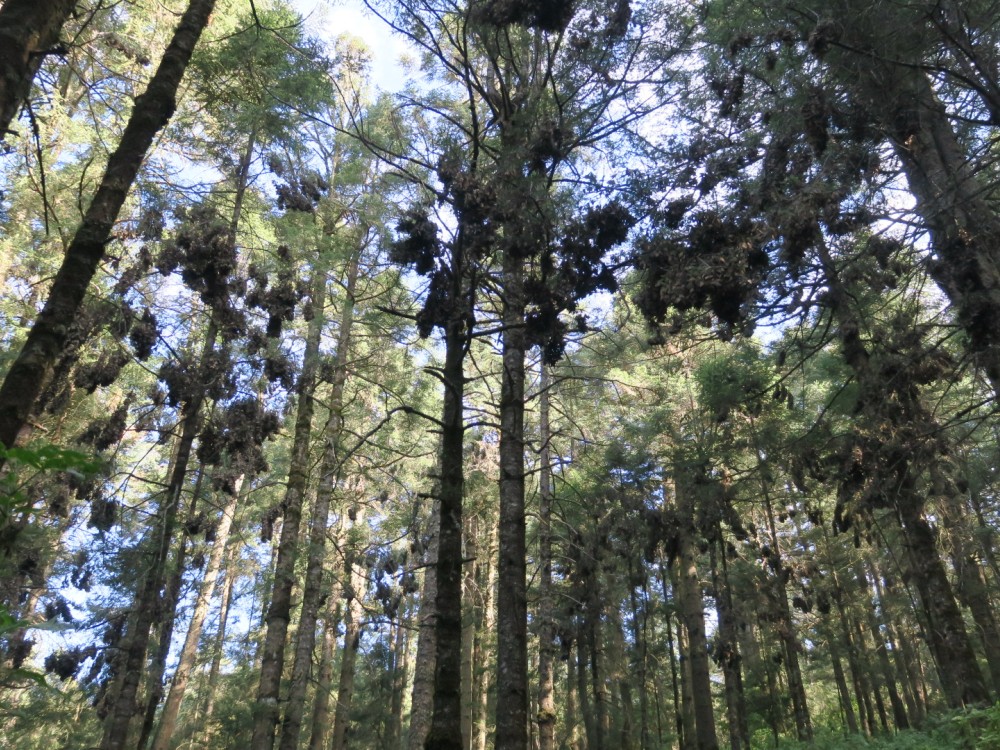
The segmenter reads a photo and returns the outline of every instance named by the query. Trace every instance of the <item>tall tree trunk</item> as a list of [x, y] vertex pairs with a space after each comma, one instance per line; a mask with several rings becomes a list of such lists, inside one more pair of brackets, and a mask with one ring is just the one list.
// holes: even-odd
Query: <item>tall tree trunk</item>
[[[407, 603], [405, 597], [397, 620], [394, 624], [394, 636], [392, 644], [392, 681], [391, 714], [386, 734], [386, 747], [392, 750], [397, 750], [400, 746], [402, 731], [403, 703], [405, 687], [407, 680], [409, 643], [408, 634], [410, 618], [407, 609]], [[310, 750], [323, 750], [318, 747]]]
[[525, 344], [523, 277], [523, 259], [509, 250], [504, 256], [503, 360], [500, 401], [500, 484], [499, 557], [498, 572], [496, 746], [502, 750], [527, 750], [528, 737], [527, 616], [525, 513], [524, 426]]
[[[326, 605], [321, 655], [314, 702], [309, 746], [310, 750], [325, 750], [330, 722], [330, 701], [333, 681], [334, 657], [341, 614], [340, 607], [342, 596], [341, 586], [335, 582], [329, 593]], [[395, 746], [391, 743], [387, 744], [395, 750]]]
[[240, 476], [228, 499], [227, 505], [223, 509], [209, 561], [199, 589], [194, 609], [168, 696], [163, 709], [158, 730], [151, 750], [168, 750], [175, 730], [177, 716], [196, 662], [203, 626], [216, 585], [240, 497], [243, 480]]
[[[940, 671], [946, 699], [952, 708], [986, 704], [990, 696], [968, 637], [964, 622], [938, 551], [935, 532], [923, 515], [922, 508], [913, 499], [907, 498], [896, 502], [897, 517], [904, 533], [912, 580], [919, 594], [928, 621], [929, 643], [941, 667]], [[916, 491], [909, 481], [903, 491], [915, 499]]]
[[749, 732], [742, 677], [742, 667], [736, 631], [736, 620], [729, 581], [725, 544], [721, 527], [717, 522], [714, 533], [715, 538], [710, 548], [712, 572], [718, 623], [715, 648], [718, 661], [723, 671], [725, 687], [728, 723], [731, 750], [749, 750]]
[[897, 729], [909, 729], [909, 723], [904, 705], [899, 693], [889, 658], [884, 636], [877, 618], [871, 593], [871, 589], [866, 573], [862, 564], [858, 563], [855, 568], [855, 573], [858, 583], [865, 595], [862, 605], [867, 614], [867, 626], [875, 644], [875, 651], [886, 690], [889, 696], [893, 714], [893, 720]]
[[232, 593], [236, 578], [235, 562], [239, 551], [239, 545], [232, 539], [226, 554], [225, 570], [221, 573], [224, 577], [219, 610], [219, 619], [212, 649], [212, 658], [205, 684], [203, 705], [200, 722], [202, 738], [202, 747], [212, 747], [214, 732], [213, 721], [216, 697], [216, 689], [224, 651], [229, 612], [232, 599]]
[[324, 445], [320, 468], [320, 480], [310, 517], [305, 580], [291, 676], [279, 746], [280, 750], [296, 750], [301, 732], [315, 644], [316, 627], [323, 590], [323, 570], [325, 559], [330, 507], [343, 472], [344, 404], [344, 389], [348, 378], [355, 304], [355, 294], [362, 251], [365, 245], [363, 240], [348, 262], [343, 306], [334, 358], [328, 417], [324, 432]]
[[353, 554], [348, 551], [345, 562], [345, 578], [350, 588], [350, 595], [345, 612], [345, 632], [334, 722], [330, 750], [347, 750], [347, 732], [350, 722], [350, 713], [353, 700], [356, 658], [362, 633], [362, 616], [363, 612], [361, 604], [364, 593], [364, 576], [356, 571]]
[[[137, 98], [119, 144], [110, 157], [98, 188], [54, 278], [48, 297], [23, 346], [0, 387], [0, 445], [11, 448], [31, 417], [38, 397], [48, 386], [72, 325], [78, 314], [88, 287], [105, 253], [105, 247], [114, 223], [154, 138], [174, 112], [177, 91], [190, 57], [214, 7], [215, 0], [191, 0], [145, 92]], [[109, 724], [109, 731], [118, 732], [125, 728], [123, 716]], [[107, 737], [105, 743], [125, 742]]]
[[[135, 616], [132, 629], [122, 647], [123, 654], [122, 681], [106, 721], [100, 750], [122, 750], [128, 742], [129, 727], [136, 710], [136, 700], [140, 681], [144, 670], [151, 630], [158, 612], [158, 605], [165, 582], [167, 564], [193, 444], [201, 426], [201, 409], [205, 394], [198, 392], [182, 405], [180, 419], [182, 428], [174, 458], [172, 471], [149, 538], [153, 548], [145, 562], [147, 566], [135, 602]], [[199, 364], [207, 362], [214, 348], [218, 330], [214, 322], [210, 322]]]
[[462, 750], [461, 726], [462, 566], [462, 524], [464, 481], [464, 439], [465, 425], [463, 407], [465, 389], [464, 360], [471, 330], [473, 295], [465, 286], [465, 228], [459, 227], [459, 236], [452, 244], [450, 262], [449, 314], [445, 327], [445, 362], [439, 374], [444, 386], [441, 422], [440, 473], [437, 509], [438, 547], [436, 570], [434, 687], [431, 726], [425, 742], [426, 750]]
[[260, 653], [260, 677], [254, 709], [254, 725], [250, 750], [273, 750], [275, 728], [279, 718], [278, 694], [283, 667], [288, 627], [291, 616], [292, 592], [295, 585], [295, 566], [298, 555], [303, 500], [310, 472], [309, 447], [315, 403], [314, 395], [319, 365], [319, 351], [324, 319], [327, 273], [321, 264], [313, 272], [311, 295], [316, 312], [308, 327], [301, 373], [296, 391], [298, 401], [286, 490], [282, 505], [284, 510], [280, 537], [275, 557], [274, 578], [265, 622], [264, 639]]
[[430, 518], [429, 536], [430, 540], [423, 562], [424, 576], [420, 600], [417, 612], [418, 630], [418, 639], [411, 698], [411, 707], [407, 746], [408, 750], [422, 750], [430, 730], [433, 706], [434, 665], [436, 654], [435, 608], [437, 599], [438, 524], [439, 520], [438, 500], [435, 496]]
[[[689, 714], [684, 694], [685, 690], [685, 677], [683, 673], [683, 665], [678, 665], [679, 655], [684, 652], [679, 640], [675, 645], [673, 613], [676, 609], [676, 596], [670, 596], [671, 589], [676, 593], [676, 587], [672, 584], [668, 588], [668, 576], [664, 561], [660, 557], [658, 564], [663, 599], [667, 652], [670, 666], [674, 728], [678, 746], [683, 750], [687, 748], [688, 739], [694, 736], [693, 716], [687, 721]], [[680, 625], [678, 622], [678, 634]]]
[[695, 524], [694, 501], [687, 483], [689, 479], [686, 468], [678, 467], [674, 487], [676, 507], [678, 511], [677, 539], [678, 557], [678, 582], [677, 589], [679, 613], [684, 624], [687, 637], [687, 648], [685, 653], [691, 672], [691, 694], [695, 723], [696, 749], [701, 750], [717, 750], [718, 746], [711, 689], [702, 589], [697, 563], [695, 539], [698, 532]]
[[539, 438], [540, 442], [538, 542], [539, 546], [539, 576], [538, 589], [539, 605], [538, 710], [537, 718], [538, 726], [539, 750], [554, 750], [556, 717], [554, 695], [555, 631], [555, 620], [552, 581], [552, 537], [551, 520], [553, 493], [550, 443], [552, 438], [549, 403], [551, 384], [547, 367], [543, 362], [540, 366]]
[[22, 105], [27, 101], [33, 79], [46, 55], [54, 53], [59, 54], [58, 45], [61, 29], [70, 17], [76, 5], [76, 0], [7, 0], [0, 8], [0, 143], [4, 140]]
[[465, 521], [465, 529], [463, 534], [465, 554], [464, 571], [462, 658], [462, 726], [463, 746], [464, 750], [471, 750], [474, 713], [475, 672], [476, 668], [475, 649], [475, 641], [477, 621], [476, 612], [476, 579], [478, 551], [478, 519], [474, 516], [468, 515]]
[[[489, 666], [495, 652], [492, 635], [495, 631], [496, 621], [495, 595], [496, 589], [496, 566], [492, 563], [494, 556], [496, 531], [495, 524], [491, 523], [488, 532], [485, 536], [486, 545], [479, 548], [480, 563], [477, 567], [479, 592], [481, 592], [481, 604], [477, 613], [477, 624], [474, 641], [475, 667], [473, 671], [475, 683], [475, 715], [473, 745], [473, 750], [486, 750], [488, 738], [489, 710], [489, 700], [493, 670]], [[483, 535], [483, 529], [479, 526], [478, 532]]]

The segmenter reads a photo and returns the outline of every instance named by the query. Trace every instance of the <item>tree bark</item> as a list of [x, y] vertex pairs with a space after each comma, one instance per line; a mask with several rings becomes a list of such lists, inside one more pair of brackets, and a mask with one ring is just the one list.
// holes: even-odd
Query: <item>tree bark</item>
[[526, 578], [524, 432], [525, 342], [523, 287], [523, 259], [508, 250], [503, 261], [504, 292], [503, 323], [503, 364], [500, 399], [500, 501], [497, 615], [497, 659], [496, 742], [498, 750], [527, 750], [528, 738], [527, 601]]
[[725, 687], [728, 724], [731, 750], [749, 750], [750, 745], [749, 732], [742, 676], [742, 662], [736, 634], [736, 621], [729, 581], [725, 544], [720, 524], [716, 524], [715, 537], [710, 548], [713, 580], [718, 623], [715, 648], [717, 660], [723, 671]]
[[540, 566], [538, 588], [539, 606], [538, 709], [537, 719], [538, 725], [539, 750], [554, 750], [556, 717], [554, 696], [555, 632], [555, 603], [553, 599], [552, 576], [552, 534], [551, 521], [553, 494], [550, 442], [552, 438], [549, 403], [551, 383], [547, 366], [543, 362], [540, 366], [539, 438], [540, 442], [538, 543]]
[[[334, 654], [337, 642], [340, 617], [340, 604], [342, 597], [341, 587], [335, 583], [331, 588], [326, 609], [320, 662], [313, 711], [309, 746], [310, 750], [325, 750], [330, 722], [330, 703], [334, 665]], [[390, 741], [389, 747], [395, 747]]]
[[254, 709], [254, 725], [250, 750], [272, 750], [274, 742], [274, 734], [279, 718], [278, 694], [284, 663], [284, 654], [292, 603], [292, 593], [295, 583], [295, 565], [298, 555], [303, 500], [310, 472], [309, 447], [315, 403], [314, 395], [319, 365], [319, 351], [324, 319], [327, 277], [326, 269], [319, 265], [314, 271], [312, 298], [316, 313], [308, 327], [301, 373], [296, 391], [298, 400], [287, 486], [283, 503], [283, 522], [275, 560], [274, 579], [265, 621], [266, 625], [261, 654], [260, 678]]
[[214, 727], [212, 723], [215, 705], [217, 683], [224, 651], [228, 618], [232, 596], [232, 592], [236, 577], [235, 562], [238, 551], [236, 544], [231, 544], [227, 554], [226, 570], [223, 574], [225, 578], [222, 588], [218, 625], [212, 652], [212, 659], [205, 687], [205, 698], [201, 721], [203, 742], [202, 746], [207, 749], [213, 746]]
[[324, 432], [324, 445], [320, 468], [320, 479], [310, 518], [305, 579], [291, 675], [279, 746], [281, 750], [296, 750], [301, 732], [316, 636], [316, 627], [323, 588], [323, 570], [325, 559], [330, 507], [343, 472], [344, 404], [344, 389], [348, 378], [356, 293], [363, 241], [348, 261], [345, 283], [345, 294], [334, 358], [328, 417]]
[[697, 750], [717, 750], [718, 746], [712, 698], [702, 592], [695, 545], [696, 528], [695, 524], [693, 499], [686, 484], [688, 480], [686, 468], [679, 468], [676, 473], [674, 487], [676, 507], [678, 511], [677, 544], [678, 585], [677, 589], [679, 612], [685, 627], [687, 638], [687, 648], [685, 653], [691, 672], [691, 694], [693, 709]]
[[32, 82], [45, 56], [52, 53], [59, 54], [58, 45], [61, 29], [70, 17], [76, 5], [76, 0], [7, 0], [0, 8], [0, 143], [11, 131], [11, 125], [29, 96]]
[[177, 716], [191, 676], [196, 664], [202, 630], [216, 584], [238, 504], [243, 481], [240, 476], [223, 510], [206, 570], [199, 589], [194, 609], [168, 696], [163, 708], [159, 727], [152, 746], [152, 750], [168, 750], [175, 730]]
[[418, 639], [411, 698], [410, 719], [407, 742], [407, 750], [422, 750], [430, 730], [433, 706], [434, 666], [436, 655], [435, 607], [437, 599], [437, 590], [438, 524], [440, 516], [435, 498], [429, 530], [430, 542], [423, 561], [424, 576], [420, 601], [417, 613], [418, 627]]
[[351, 594], [345, 612], [345, 632], [341, 663], [336, 706], [330, 750], [347, 750], [347, 733], [350, 722], [350, 713], [353, 700], [356, 666], [356, 659], [362, 633], [362, 609], [361, 605], [365, 578], [355, 570], [353, 555], [348, 551], [345, 562], [345, 578], [349, 582]]
[[462, 547], [461, 543], [464, 484], [464, 438], [465, 426], [463, 408], [465, 388], [464, 361], [471, 331], [473, 294], [465, 286], [465, 230], [460, 226], [458, 236], [451, 246], [449, 289], [450, 314], [445, 325], [445, 360], [439, 376], [444, 385], [439, 468], [440, 476], [438, 499], [438, 551], [436, 567], [434, 691], [431, 726], [424, 745], [427, 750], [462, 750], [461, 720], [462, 570]]
[[[110, 157], [99, 186], [53, 280], [46, 303], [31, 329], [23, 346], [0, 387], [0, 445], [8, 448], [13, 446], [31, 418], [37, 399], [49, 384], [60, 354], [66, 343], [69, 330], [79, 311], [89, 285], [105, 253], [105, 247], [120, 210], [154, 138], [173, 115], [178, 88], [194, 48], [214, 7], [215, 0], [191, 0], [145, 92], [137, 98], [120, 142]], [[113, 731], [122, 730], [120, 716]]]
[[[165, 582], [167, 563], [194, 441], [201, 428], [201, 409], [205, 395], [198, 391], [190, 400], [182, 405], [180, 418], [182, 429], [174, 459], [170, 478], [157, 514], [157, 520], [149, 536], [153, 546], [135, 603], [136, 616], [123, 648], [124, 656], [121, 685], [105, 724], [101, 750], [122, 750], [127, 743], [130, 723], [136, 712], [136, 700], [140, 681], [144, 670], [151, 630], [159, 609], [158, 605]], [[206, 362], [215, 344], [218, 329], [211, 321], [199, 363]]]

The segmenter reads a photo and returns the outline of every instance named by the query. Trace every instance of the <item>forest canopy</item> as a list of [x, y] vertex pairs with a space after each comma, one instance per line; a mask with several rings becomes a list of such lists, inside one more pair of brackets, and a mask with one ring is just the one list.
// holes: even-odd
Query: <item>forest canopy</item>
[[[693, 750], [787, 748], [994, 748], [1000, 745], [1000, 170], [1000, 6], [980, 0], [690, 0], [367, 0], [326, 16], [285, 0], [0, 0], [0, 745], [11, 750], [76, 749]], [[336, 20], [360, 17], [380, 34], [374, 48]]]

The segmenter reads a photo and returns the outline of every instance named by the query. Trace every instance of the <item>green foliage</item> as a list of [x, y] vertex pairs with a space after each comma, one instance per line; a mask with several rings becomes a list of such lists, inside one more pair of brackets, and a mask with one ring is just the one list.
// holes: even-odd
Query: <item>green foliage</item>
[[[930, 718], [924, 727], [918, 730], [908, 730], [889, 735], [878, 735], [868, 738], [860, 734], [846, 734], [830, 731], [819, 732], [813, 741], [807, 743], [795, 741], [781, 742], [778, 747], [782, 750], [892, 750], [992, 750], [1000, 746], [1000, 704], [984, 708], [975, 708], [952, 712]], [[772, 742], [761, 740], [754, 747], [774, 747]]]

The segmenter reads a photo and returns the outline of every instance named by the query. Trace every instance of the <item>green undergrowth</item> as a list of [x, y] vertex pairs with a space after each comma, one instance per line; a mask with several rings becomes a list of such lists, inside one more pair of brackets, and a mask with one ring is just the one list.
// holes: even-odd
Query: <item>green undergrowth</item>
[[946, 713], [929, 718], [921, 728], [867, 738], [861, 735], [836, 733], [827, 730], [818, 732], [816, 738], [810, 742], [789, 741], [780, 743], [779, 750], [883, 750], [1000, 750], [1000, 702], [994, 706]]

